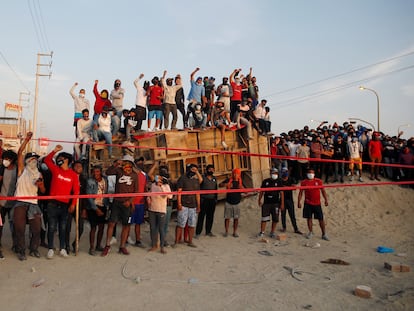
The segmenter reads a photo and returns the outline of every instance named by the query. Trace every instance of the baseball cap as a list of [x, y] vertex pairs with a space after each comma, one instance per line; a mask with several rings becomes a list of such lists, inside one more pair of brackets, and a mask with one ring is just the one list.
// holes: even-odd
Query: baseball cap
[[28, 152], [27, 154], [26, 152], [25, 159], [26, 160], [33, 157], [37, 158], [41, 157], [35, 152]]

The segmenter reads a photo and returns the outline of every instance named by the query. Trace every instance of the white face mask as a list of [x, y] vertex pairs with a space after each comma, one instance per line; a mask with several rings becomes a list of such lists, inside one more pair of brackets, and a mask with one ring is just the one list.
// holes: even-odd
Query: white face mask
[[79, 95], [80, 98], [84, 98], [85, 96], [85, 94], [81, 93]]
[[8, 167], [10, 166], [11, 162], [9, 160], [5, 159], [2, 161], [3, 166], [7, 168]]
[[271, 174], [271, 178], [274, 180], [278, 179], [278, 174]]
[[26, 164], [27, 166], [30, 170], [35, 170], [33, 169], [37, 168], [37, 159], [32, 159], [34, 158], [31, 159], [30, 158]]
[[307, 176], [307, 178], [311, 180], [314, 179], [315, 174], [313, 173], [308, 173]]

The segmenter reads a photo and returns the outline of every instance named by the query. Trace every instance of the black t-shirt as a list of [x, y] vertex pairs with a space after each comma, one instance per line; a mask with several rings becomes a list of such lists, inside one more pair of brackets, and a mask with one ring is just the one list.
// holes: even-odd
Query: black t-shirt
[[[293, 190], [283, 190], [284, 194], [284, 202], [290, 201], [293, 202]], [[285, 180], [281, 179], [281, 183], [283, 187], [290, 187], [294, 185], [293, 181], [290, 176], [287, 180]]]
[[[242, 197], [241, 192], [228, 192], [226, 198], [226, 202], [227, 202], [233, 205], [241, 203], [240, 202]], [[231, 185], [230, 189], [240, 189], [240, 185], [238, 181], [232, 181], [232, 185]]]
[[[278, 190], [271, 190], [273, 191], [268, 191], [264, 192], [264, 204], [268, 204], [269, 203], [271, 204], [280, 203], [280, 191]], [[281, 180], [279, 179], [273, 180], [272, 178], [268, 178], [268, 179], [263, 180], [261, 187], [262, 188], [266, 188], [281, 187], [282, 185]]]
[[[198, 178], [195, 176], [192, 178], [190, 178], [185, 174], [178, 179], [177, 184], [177, 189], [182, 189], [183, 193], [185, 191], [189, 191], [200, 190], [200, 186]], [[197, 204], [196, 195], [194, 194], [186, 195], [182, 194], [181, 199], [181, 205], [189, 208], [197, 208]]]

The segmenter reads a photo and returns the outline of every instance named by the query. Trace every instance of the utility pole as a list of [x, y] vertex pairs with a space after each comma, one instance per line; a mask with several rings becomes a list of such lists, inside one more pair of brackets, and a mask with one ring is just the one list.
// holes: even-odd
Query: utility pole
[[18, 126], [17, 135], [19, 138], [23, 136], [23, 133], [21, 133], [23, 127], [22, 124], [22, 109], [23, 111], [22, 101], [29, 102], [29, 100], [30, 98], [23, 99], [22, 96], [25, 95], [30, 96], [30, 93], [28, 92], [20, 92], [19, 95], [19, 103], [18, 120]]
[[[38, 97], [39, 77], [45, 76], [49, 76], [49, 80], [52, 74], [51, 70], [50, 69], [52, 65], [52, 61], [51, 61], [47, 64], [42, 64], [41, 61], [41, 57], [48, 57], [52, 58], [53, 54], [53, 52], [48, 53], [50, 54], [38, 53], [37, 56], [37, 65], [36, 76], [35, 97], [34, 103], [33, 122], [33, 129], [32, 131], [33, 133], [31, 145], [31, 150], [34, 151], [35, 147], [34, 149], [33, 143], [38, 137], [36, 136], [37, 124], [37, 119], [38, 101]], [[49, 73], [47, 74], [42, 74], [41, 71], [41, 67], [49, 67]]]

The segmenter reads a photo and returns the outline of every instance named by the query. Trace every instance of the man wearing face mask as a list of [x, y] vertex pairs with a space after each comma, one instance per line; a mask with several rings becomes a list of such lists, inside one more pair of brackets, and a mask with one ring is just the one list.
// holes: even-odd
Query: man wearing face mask
[[89, 100], [85, 98], [85, 89], [80, 89], [78, 97], [75, 93], [75, 88], [77, 87], [78, 83], [79, 82], [75, 82], [73, 86], [71, 88], [69, 92], [74, 101], [74, 121], [73, 125], [75, 128], [75, 134], [77, 138], [77, 121], [82, 118], [82, 111], [85, 109], [90, 109], [90, 105]]
[[187, 112], [187, 121], [190, 114], [193, 114], [194, 119], [196, 119], [195, 112], [196, 114], [196, 107], [199, 106], [199, 110], [201, 119], [196, 122], [197, 127], [205, 127], [207, 119], [201, 109], [206, 103], [205, 90], [202, 77], [198, 77], [195, 80], [195, 74], [201, 69], [197, 67], [191, 74], [190, 77], [191, 88], [187, 99], [189, 102]]
[[233, 94], [233, 91], [231, 87], [228, 82], [228, 78], [227, 77], [223, 77], [222, 80], [222, 84], [220, 84], [217, 88], [216, 95], [217, 93], [218, 99], [219, 101], [223, 102], [225, 110], [230, 113], [230, 98]]
[[305, 200], [303, 212], [303, 218], [307, 219], [307, 223], [309, 232], [306, 236], [309, 240], [313, 235], [313, 228], [312, 217], [318, 219], [319, 223], [322, 233], [322, 240], [330, 241], [325, 231], [325, 225], [323, 213], [321, 205], [320, 194], [321, 192], [324, 199], [325, 206], [328, 206], [328, 198], [321, 179], [315, 177], [315, 171], [312, 169], [308, 169], [307, 174], [307, 178], [301, 182], [301, 187], [315, 187], [313, 188], [305, 189], [301, 188], [298, 197], [298, 208], [300, 209], [302, 206], [302, 197], [305, 192]]
[[[283, 190], [284, 198], [284, 210], [281, 211], [282, 229], [281, 231], [284, 232], [286, 231], [286, 212], [288, 212], [292, 225], [296, 234], [303, 234], [298, 228], [295, 215], [293, 196], [293, 190]], [[281, 174], [281, 183], [283, 187], [290, 187], [294, 186], [293, 180], [289, 175], [289, 169], [283, 166]]]
[[[25, 237], [26, 221], [28, 220], [30, 231], [30, 255], [34, 257], [40, 258], [40, 253], [37, 251], [40, 244], [41, 220], [42, 214], [37, 198], [32, 199], [18, 199], [13, 208], [13, 217], [17, 256], [20, 261], [26, 260], [25, 249]], [[45, 193], [46, 189], [43, 180], [42, 176], [38, 169], [38, 161], [39, 155], [33, 152], [29, 152], [23, 158], [23, 153], [33, 134], [28, 132], [25, 139], [20, 147], [18, 151], [18, 176], [15, 195], [17, 197], [34, 197], [38, 195], [38, 192]]]
[[108, 107], [108, 111], [112, 108], [112, 104], [110, 100], [108, 98], [108, 91], [105, 89], [103, 90], [99, 93], [97, 88], [98, 84], [98, 80], [95, 80], [93, 91], [94, 94], [96, 99], [94, 107], [93, 123], [97, 126], [98, 117], [102, 112], [104, 107]]
[[213, 128], [217, 128], [220, 132], [221, 141], [221, 145], [226, 149], [228, 147], [225, 141], [225, 130], [227, 126], [233, 126], [237, 124], [231, 122], [230, 115], [224, 108], [224, 103], [219, 101], [217, 101], [213, 109], [212, 114], [212, 120]]
[[164, 95], [163, 93], [164, 99], [163, 101], [164, 105], [164, 128], [168, 130], [169, 124], [169, 116], [171, 112], [173, 116], [171, 126], [171, 130], [175, 130], [177, 129], [176, 125], [178, 117], [177, 114], [177, 107], [175, 99], [177, 91], [182, 88], [181, 84], [177, 84], [173, 85], [173, 78], [165, 78], [168, 71], [164, 70], [163, 77], [162, 75], [161, 81], [164, 91]]
[[188, 246], [192, 247], [196, 247], [192, 240], [194, 235], [194, 229], [197, 223], [197, 215], [200, 211], [200, 194], [193, 194], [185, 195], [181, 192], [190, 191], [195, 191], [200, 190], [200, 184], [202, 181], [202, 177], [198, 171], [197, 165], [193, 164], [188, 164], [186, 167], [186, 173], [179, 178], [177, 182], [177, 188], [178, 192], [177, 197], [177, 225], [175, 235], [175, 242], [174, 247], [178, 244], [181, 238], [182, 232], [188, 221]]
[[[15, 192], [17, 177], [17, 168], [16, 164], [17, 158], [17, 154], [11, 150], [7, 150], [2, 153], [2, 165], [0, 165], [0, 196], [9, 197], [13, 197]], [[0, 224], [0, 260], [4, 258], [1, 244], [3, 229], [6, 219], [6, 215], [9, 215], [10, 227], [13, 236], [13, 232], [12, 219], [10, 219], [10, 211], [15, 201], [9, 200], [0, 200], [0, 211], [1, 215]], [[15, 249], [14, 244], [12, 249]]]
[[111, 117], [112, 121], [112, 135], [114, 136], [118, 133], [120, 126], [122, 116], [123, 106], [123, 102], [125, 91], [121, 86], [121, 82], [118, 78], [114, 82], [114, 88], [111, 92], [110, 95], [110, 99], [112, 103], [112, 107], [114, 110], [114, 115]]
[[[206, 218], [205, 231], [206, 235], [212, 237], [216, 237], [211, 231], [214, 220], [214, 215], [216, 207], [217, 199], [217, 193], [209, 193], [207, 194], [201, 194], [201, 204], [200, 212], [198, 216], [196, 231], [196, 237], [200, 235], [203, 228], [204, 218]], [[218, 186], [217, 181], [214, 175], [215, 170], [213, 165], [209, 164], [206, 168], [206, 173], [203, 177], [203, 180], [200, 186], [200, 190], [217, 190]]]
[[[276, 227], [279, 220], [279, 210], [284, 210], [284, 192], [277, 189], [265, 190], [267, 188], [277, 188], [281, 187], [281, 181], [279, 178], [278, 171], [276, 168], [272, 168], [270, 172], [270, 178], [264, 179], [262, 182], [261, 189], [258, 200], [258, 205], [261, 206], [262, 213], [261, 222], [261, 229], [258, 236], [260, 237], [264, 237], [267, 221], [268, 223], [272, 217], [271, 231], [269, 236], [274, 239]], [[265, 198], [262, 205], [262, 200], [263, 196]]]
[[[48, 166], [52, 176], [50, 191], [50, 196], [59, 196], [61, 197], [49, 201], [47, 209], [48, 219], [48, 246], [49, 250], [47, 254], [47, 259], [52, 259], [54, 255], [54, 235], [57, 228], [59, 232], [60, 254], [63, 257], [68, 257], [66, 249], [66, 228], [68, 213], [74, 213], [77, 200], [64, 197], [70, 195], [79, 195], [80, 191], [80, 184], [78, 176], [70, 167], [72, 160], [72, 155], [66, 152], [59, 152], [64, 148], [60, 145], [57, 145], [44, 159], [44, 163]], [[57, 154], [55, 164], [53, 161], [53, 157]]]
[[230, 84], [233, 91], [233, 93], [231, 97], [230, 98], [230, 118], [233, 120], [235, 114], [237, 110], [237, 106], [241, 103], [242, 99], [242, 86], [240, 81], [240, 77], [238, 77], [238, 75], [241, 71], [241, 69], [236, 69], [231, 73], [230, 78]]

